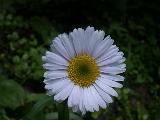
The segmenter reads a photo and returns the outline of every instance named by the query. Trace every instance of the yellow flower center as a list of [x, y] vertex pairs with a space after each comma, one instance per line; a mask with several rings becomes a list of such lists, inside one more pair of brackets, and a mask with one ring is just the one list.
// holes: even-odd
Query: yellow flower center
[[70, 79], [71, 80], [75, 83], [74, 84], [78, 85], [82, 87], [87, 87], [94, 83], [99, 75], [100, 75], [100, 72], [99, 67], [98, 67], [96, 62], [95, 59], [90, 56], [86, 54], [81, 54], [71, 59], [70, 63], [69, 61], [68, 71], [68, 75]]

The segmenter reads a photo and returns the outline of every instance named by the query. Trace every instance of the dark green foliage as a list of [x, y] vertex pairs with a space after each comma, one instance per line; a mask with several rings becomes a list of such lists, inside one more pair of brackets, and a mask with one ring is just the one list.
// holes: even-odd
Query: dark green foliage
[[[102, 110], [99, 112], [89, 113], [83, 118], [88, 120], [89, 118], [92, 120], [160, 120], [160, 72], [160, 46], [159, 48], [160, 40], [160, 21], [159, 17], [160, 9], [158, 1], [148, 1], [142, 0], [140, 1], [132, 0], [133, 1], [125, 0], [118, 1], [114, 0], [101, 0], [97, 1], [89, 0], [88, 1], [74, 0], [0, 0], [0, 120], [57, 120], [57, 103], [54, 102], [52, 97], [49, 97], [45, 95], [43, 80], [43, 72], [41, 57], [49, 47], [52, 39], [60, 33], [72, 31], [73, 28], [83, 27], [84, 28], [89, 25], [93, 26], [97, 29], [102, 29], [113, 38], [121, 50], [125, 53], [127, 68], [125, 75], [124, 87], [118, 91], [119, 93], [119, 97], [114, 99], [114, 103], [110, 104], [106, 110]], [[77, 114], [70, 113], [70, 119], [75, 120], [82, 120]]]
[[24, 105], [26, 94], [21, 86], [14, 81], [12, 80], [7, 80], [3, 78], [1, 78], [0, 87], [0, 92], [1, 90], [0, 94], [1, 98], [0, 102], [0, 106], [8, 107], [12, 109], [14, 109], [22, 105]]

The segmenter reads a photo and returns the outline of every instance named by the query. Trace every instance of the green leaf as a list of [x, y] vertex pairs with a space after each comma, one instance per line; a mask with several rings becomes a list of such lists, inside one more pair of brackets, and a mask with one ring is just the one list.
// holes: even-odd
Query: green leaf
[[24, 101], [26, 96], [25, 96], [26, 94], [22, 87], [19, 84], [12, 80], [9, 80], [2, 78], [0, 80], [0, 106], [7, 107], [11, 107], [9, 108], [15, 109], [15, 108], [24, 104]]
[[41, 120], [45, 120], [45, 113], [43, 112], [44, 108], [50, 104], [51, 103], [53, 103], [53, 99], [50, 98], [52, 97], [44, 96], [42, 94], [42, 98], [41, 98], [37, 101], [29, 112], [25, 115], [23, 119], [26, 120], [35, 120], [36, 119]]

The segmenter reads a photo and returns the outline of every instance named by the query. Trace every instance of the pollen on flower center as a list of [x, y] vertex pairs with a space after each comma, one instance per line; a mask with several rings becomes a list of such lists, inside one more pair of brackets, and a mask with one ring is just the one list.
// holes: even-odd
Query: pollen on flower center
[[95, 59], [94, 59], [90, 56], [86, 54], [82, 54], [78, 55], [72, 59], [71, 60], [69, 63], [68, 70], [68, 75], [70, 79], [71, 80], [75, 83], [74, 84], [78, 85], [82, 87], [87, 87], [94, 83], [99, 75], [100, 73], [99, 67], [98, 67], [96, 62]]

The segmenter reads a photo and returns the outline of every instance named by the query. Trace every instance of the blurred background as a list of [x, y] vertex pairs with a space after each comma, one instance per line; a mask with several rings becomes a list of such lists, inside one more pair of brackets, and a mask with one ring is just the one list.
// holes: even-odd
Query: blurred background
[[96, 29], [103, 30], [113, 38], [121, 50], [125, 53], [127, 68], [125, 75], [124, 87], [118, 91], [119, 97], [114, 99], [114, 103], [110, 104], [106, 110], [102, 110], [94, 113], [89, 113], [86, 117], [80, 118], [77, 114], [70, 113], [70, 119], [73, 120], [130, 120], [160, 120], [160, 46], [159, 48], [160, 40], [160, 21], [159, 17], [160, 13], [160, 5], [158, 1], [134, 0], [87, 0], [81, 1], [83, 0], [0, 0], [0, 120], [57, 120], [57, 103], [54, 102], [52, 97], [46, 96], [43, 81], [43, 72], [41, 57], [49, 47], [52, 39], [60, 33], [69, 32], [78, 27], [86, 28], [88, 26], [94, 26]]

